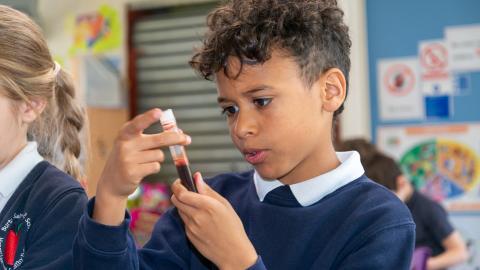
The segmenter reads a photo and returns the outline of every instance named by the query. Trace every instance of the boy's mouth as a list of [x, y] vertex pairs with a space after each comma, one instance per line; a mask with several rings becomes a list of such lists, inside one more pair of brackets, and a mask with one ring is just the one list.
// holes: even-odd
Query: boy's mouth
[[263, 162], [266, 158], [266, 151], [264, 150], [254, 149], [256, 150], [248, 150], [244, 151], [244, 154], [246, 161], [253, 165], [259, 164], [259, 163]]

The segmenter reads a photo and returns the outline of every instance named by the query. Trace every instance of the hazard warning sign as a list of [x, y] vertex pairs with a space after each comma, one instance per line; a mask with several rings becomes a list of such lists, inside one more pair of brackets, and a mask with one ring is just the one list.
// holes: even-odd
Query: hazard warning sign
[[424, 114], [423, 97], [418, 85], [418, 57], [407, 57], [405, 58], [381, 59], [378, 63], [378, 105], [382, 121], [424, 119]]
[[420, 83], [422, 91], [424, 95], [439, 95], [452, 94], [454, 90], [454, 86], [452, 76], [450, 75], [448, 50], [446, 44], [443, 40], [430, 40], [426, 41], [419, 42], [419, 55], [420, 75], [421, 81]]
[[403, 63], [397, 63], [389, 66], [383, 78], [384, 79], [384, 83], [387, 88], [393, 95], [402, 96], [406, 95], [414, 89], [415, 83], [415, 76], [412, 69], [407, 65]]
[[443, 42], [437, 42], [423, 43], [423, 46], [421, 46], [420, 55], [420, 63], [423, 69], [424, 69], [428, 72], [433, 73], [438, 73], [447, 72], [448, 60], [448, 55], [447, 50]]

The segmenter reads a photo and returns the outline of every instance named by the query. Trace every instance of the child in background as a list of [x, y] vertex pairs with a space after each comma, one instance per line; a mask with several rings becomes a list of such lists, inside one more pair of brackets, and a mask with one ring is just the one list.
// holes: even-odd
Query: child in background
[[416, 239], [415, 244], [416, 248], [423, 247], [428, 247], [431, 251], [431, 256], [427, 261], [427, 270], [445, 269], [460, 264], [468, 259], [468, 255], [465, 243], [460, 235], [453, 227], [450, 223], [446, 212], [441, 205], [419, 192], [415, 190], [411, 183], [403, 173], [397, 163], [393, 159], [378, 151], [374, 145], [363, 139], [351, 139], [342, 142], [336, 149], [346, 151], [357, 150], [362, 156], [362, 162], [369, 178], [386, 187], [396, 194], [407, 206], [411, 212], [416, 226]]
[[130, 196], [127, 205], [131, 216], [130, 229], [131, 232], [134, 237], [137, 246], [141, 247], [149, 240], [155, 224], [158, 219], [170, 206], [170, 198], [171, 194], [169, 186], [164, 183], [142, 183], [138, 189]]
[[154, 109], [138, 116], [124, 126], [117, 138], [98, 185], [96, 198], [91, 200], [80, 222], [79, 233], [74, 245], [74, 260], [77, 269], [293, 269], [408, 269], [414, 243], [414, 224], [406, 207], [391, 192], [366, 178], [357, 152], [336, 153], [332, 144], [332, 122], [343, 109], [350, 65], [349, 55], [351, 43], [343, 19], [343, 13], [333, 0], [233, 0], [212, 11], [208, 17], [208, 31], [202, 47], [191, 60], [192, 66], [207, 79], [215, 80], [218, 92], [218, 103], [226, 117], [233, 143], [255, 170], [242, 173], [221, 174], [205, 182], [198, 172], [195, 176], [198, 193], [190, 192], [177, 181], [172, 186], [174, 208], [166, 212], [156, 224], [150, 241], [138, 251], [128, 230], [129, 216], [125, 211], [127, 198], [147, 175], [159, 172], [164, 153], [158, 148], [178, 144], [187, 145], [192, 141], [185, 133], [167, 132], [151, 135], [143, 134], [143, 130], [161, 118], [162, 110]]
[[81, 167], [78, 160], [81, 150], [79, 133], [84, 124], [84, 113], [74, 100], [74, 90], [69, 77], [52, 58], [39, 28], [30, 18], [20, 12], [0, 4], [0, 129], [2, 133], [0, 141], [0, 261], [1, 269], [72, 269], [72, 244], [78, 225], [78, 221], [87, 200], [84, 190], [75, 179], [81, 177]]
[[367, 176], [393, 191], [407, 206], [411, 211], [416, 227], [416, 239], [415, 243], [416, 247], [420, 247], [424, 246], [430, 248], [432, 252], [432, 256], [427, 261], [427, 270], [445, 269], [465, 262], [468, 258], [468, 254], [466, 246], [461, 236], [453, 227], [448, 219], [448, 215], [442, 206], [414, 189], [411, 183], [405, 176], [392, 158], [378, 153], [372, 160], [370, 164], [365, 166]]

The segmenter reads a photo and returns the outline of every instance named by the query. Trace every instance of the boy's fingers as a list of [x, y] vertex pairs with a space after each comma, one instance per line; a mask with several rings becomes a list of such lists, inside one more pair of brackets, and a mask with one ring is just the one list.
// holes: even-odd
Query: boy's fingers
[[180, 201], [181, 203], [189, 206], [196, 209], [202, 209], [206, 207], [211, 207], [214, 200], [208, 196], [203, 196], [194, 192], [188, 191], [181, 183], [179, 179], [172, 184], [172, 191], [176, 198], [176, 200]]
[[191, 204], [191, 202], [195, 200], [190, 197], [198, 194], [188, 191], [186, 187], [181, 183], [180, 179], [178, 179], [171, 185], [171, 189], [173, 194], [177, 200], [182, 202], [184, 204]]
[[126, 124], [123, 129], [122, 131], [122, 135], [128, 137], [126, 138], [133, 136], [143, 133], [143, 131], [151, 125], [159, 120], [162, 113], [161, 109], [155, 108], [137, 116]]
[[189, 205], [182, 202], [174, 195], [172, 197], [172, 202], [181, 214], [186, 215], [189, 219], [193, 219], [192, 218], [197, 210], [197, 209]]
[[191, 143], [191, 137], [184, 134], [180, 134], [176, 132], [162, 132], [157, 134], [145, 135], [137, 139], [138, 143], [137, 144], [141, 150], [152, 149], [168, 146], [175, 145], [187, 145]]
[[219, 201], [224, 204], [228, 203], [226, 199], [215, 191], [209, 185], [205, 183], [202, 176], [200, 172], [196, 172], [194, 175], [195, 182], [197, 189], [200, 195], [201, 194], [206, 195], [215, 199]]
[[[181, 183], [178, 179], [172, 186], [172, 191], [178, 198], [182, 203], [187, 204], [195, 208], [201, 209], [207, 207], [211, 206], [215, 203], [210, 199], [213, 199], [219, 202], [225, 206], [230, 206], [229, 202], [222, 196], [208, 186], [203, 180], [202, 176], [198, 171], [193, 175], [198, 192], [199, 193], [189, 192]], [[205, 195], [208, 197], [201, 196], [199, 195]]]
[[165, 157], [163, 151], [159, 149], [153, 149], [155, 150], [150, 150], [138, 152], [135, 155], [135, 161], [141, 164], [145, 163], [156, 162], [163, 162]]
[[142, 179], [147, 176], [152, 174], [157, 173], [160, 171], [161, 166], [159, 162], [148, 162], [150, 163], [138, 164], [136, 168], [137, 169], [135, 169], [137, 173]]
[[190, 222], [190, 218], [183, 213], [182, 211], [178, 211], [178, 213], [185, 224], [188, 224]]
[[172, 193], [178, 197], [179, 195], [180, 197], [180, 193], [184, 192], [188, 191], [187, 190], [181, 183], [180, 179], [176, 179], [172, 185], [171, 184]]
[[204, 183], [203, 178], [200, 172], [195, 172], [193, 176], [195, 184], [197, 188], [199, 194], [203, 194], [207, 195], [208, 192], [207, 189], [206, 185]]

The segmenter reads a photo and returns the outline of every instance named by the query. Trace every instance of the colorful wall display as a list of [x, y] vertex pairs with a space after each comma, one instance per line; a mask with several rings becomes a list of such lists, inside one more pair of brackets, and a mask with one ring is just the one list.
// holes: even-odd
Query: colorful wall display
[[377, 137], [378, 147], [398, 160], [404, 172], [418, 190], [428, 195], [433, 199], [444, 204], [450, 211], [480, 211], [480, 154], [480, 124], [450, 124], [448, 125], [440, 125], [422, 126], [416, 125], [379, 127]]
[[104, 4], [95, 12], [87, 14], [83, 14], [76, 17], [73, 36], [74, 41], [69, 53], [74, 54], [84, 52], [102, 53], [114, 50], [120, 47], [122, 39], [122, 31], [119, 16], [117, 10]]

